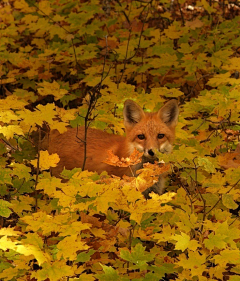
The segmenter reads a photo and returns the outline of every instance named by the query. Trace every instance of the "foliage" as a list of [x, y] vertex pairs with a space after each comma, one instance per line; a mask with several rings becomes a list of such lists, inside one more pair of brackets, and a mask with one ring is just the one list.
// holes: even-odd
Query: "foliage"
[[[0, 242], [0, 280], [79, 280], [83, 281], [104, 280], [195, 280], [239, 280], [240, 270], [240, 224], [238, 214], [238, 205], [240, 200], [239, 89], [239, 37], [239, 9], [238, 5], [203, 0], [187, 2], [183, 0], [173, 1], [117, 1], [97, 0], [85, 1], [5, 0], [0, 3], [0, 74], [1, 78], [0, 121], [0, 196], [0, 213], [1, 217]], [[134, 99], [148, 111], [159, 109], [167, 98], [178, 98], [181, 109], [174, 150], [171, 155], [159, 155], [159, 159], [169, 163], [171, 170], [166, 193], [160, 196], [152, 193], [150, 199], [146, 201], [141, 192], [152, 184], [154, 179], [163, 171], [158, 166], [150, 164], [142, 170], [137, 178], [117, 178], [77, 169], [62, 172], [67, 182], [50, 176], [49, 168], [55, 166], [59, 159], [57, 155], [50, 155], [40, 147], [44, 126], [64, 132], [69, 124], [74, 127], [81, 125], [90, 126], [118, 134], [123, 134], [122, 112], [124, 101], [129, 98]], [[114, 159], [116, 166], [122, 161], [127, 166], [137, 159], [135, 155], [126, 160]], [[33, 131], [37, 131], [38, 145], [34, 145]]]

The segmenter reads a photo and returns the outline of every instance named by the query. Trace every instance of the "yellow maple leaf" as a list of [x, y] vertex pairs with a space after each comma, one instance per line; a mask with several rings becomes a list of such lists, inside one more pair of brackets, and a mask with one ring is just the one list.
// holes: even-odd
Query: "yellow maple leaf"
[[19, 120], [19, 117], [15, 115], [13, 111], [9, 110], [5, 111], [1, 111], [0, 114], [0, 121], [5, 122], [3, 123], [8, 123], [13, 120]]
[[184, 30], [179, 28], [179, 30], [175, 27], [177, 26], [172, 25], [170, 26], [166, 29], [164, 31], [166, 35], [167, 36], [171, 39], [177, 39], [181, 37], [181, 36], [184, 32]]
[[49, 261], [50, 259], [50, 258], [48, 254], [43, 252], [39, 249], [36, 247], [32, 245], [19, 245], [19, 242], [15, 242], [10, 240], [5, 236], [3, 236], [0, 240], [0, 248], [5, 251], [10, 249], [15, 251], [26, 256], [28, 256], [33, 255], [37, 260], [40, 265], [46, 261]]
[[12, 205], [11, 207], [16, 214], [21, 215], [24, 210], [27, 211], [25, 210], [31, 211], [32, 207], [34, 204], [34, 198], [27, 196], [19, 196], [19, 200], [14, 199], [14, 200], [11, 201]]
[[[51, 167], [56, 167], [58, 162], [60, 161], [59, 155], [55, 153], [50, 155], [49, 155], [48, 151], [40, 151], [40, 153], [39, 168], [42, 170], [47, 170]], [[32, 159], [31, 163], [36, 169], [37, 167], [37, 159], [33, 160]]]
[[33, 7], [29, 7], [29, 6], [26, 1], [22, 0], [15, 0], [14, 3], [14, 7], [17, 9], [21, 10], [21, 12], [26, 13], [26, 14], [31, 13], [35, 11], [35, 8]]
[[42, 251], [33, 245], [18, 245], [16, 249], [16, 251], [23, 255], [28, 256], [33, 255], [40, 265], [45, 262], [49, 261], [50, 260], [50, 256], [46, 253]]
[[50, 129], [52, 130], [56, 129], [58, 130], [60, 134], [62, 134], [67, 131], [67, 126], [70, 124], [66, 123], [57, 121], [58, 122], [56, 122], [51, 125], [50, 124]]
[[187, 21], [186, 24], [187, 27], [191, 27], [189, 28], [195, 30], [197, 28], [201, 28], [204, 24], [201, 20], [197, 19], [196, 19], [192, 21]]
[[90, 230], [92, 234], [96, 237], [99, 237], [105, 239], [106, 237], [106, 233], [103, 229], [97, 228], [91, 228]]
[[24, 134], [21, 127], [17, 125], [13, 125], [3, 126], [0, 125], [0, 133], [2, 133], [7, 139], [14, 138], [12, 137], [16, 134], [17, 135], [24, 135]]
[[92, 281], [96, 280], [94, 276], [93, 278], [93, 275], [88, 273], [82, 273], [79, 277], [79, 281]]
[[70, 109], [66, 110], [63, 108], [56, 107], [56, 110], [57, 114], [63, 122], [68, 122], [69, 120], [73, 120], [75, 119], [77, 115], [78, 109]]
[[128, 210], [131, 214], [130, 219], [134, 220], [139, 224], [141, 223], [142, 215], [148, 212], [151, 213], [161, 213], [170, 212], [172, 211], [172, 207], [167, 205], [163, 205], [161, 206], [162, 203], [170, 202], [175, 195], [175, 193], [173, 192], [169, 192], [169, 193], [162, 195], [151, 193], [152, 198], [151, 200], [147, 200], [141, 199], [128, 206]]
[[31, 126], [35, 126], [35, 124], [42, 126], [43, 123], [46, 122], [51, 125], [52, 124], [57, 121], [53, 121], [53, 120], [55, 117], [56, 113], [54, 104], [48, 104], [44, 106], [43, 105], [39, 105], [37, 106], [35, 111], [32, 112], [32, 111], [25, 109], [19, 112], [20, 115], [23, 120], [21, 126], [23, 127], [27, 125]]
[[185, 269], [187, 269], [191, 271], [192, 276], [197, 276], [202, 275], [202, 273], [206, 268], [206, 264], [205, 266], [206, 260], [206, 254], [202, 252], [202, 253], [197, 252], [199, 251], [188, 251], [188, 256], [184, 255], [186, 254], [181, 254], [179, 257], [179, 262], [178, 260], [177, 265], [181, 266]]
[[170, 237], [172, 237], [175, 232], [175, 230], [173, 227], [172, 229], [170, 225], [164, 225], [162, 228], [162, 232], [160, 233], [155, 233], [153, 236], [153, 238], [158, 240], [158, 243], [163, 242], [169, 242], [171, 241]]
[[174, 236], [170, 237], [178, 242], [176, 244], [174, 249], [183, 251], [188, 248], [190, 241], [190, 236], [182, 232], [181, 231], [181, 235], [179, 235], [175, 234]]
[[66, 237], [58, 243], [57, 247], [59, 251], [58, 250], [57, 257], [59, 259], [61, 259], [62, 256], [64, 259], [75, 260], [77, 255], [77, 251], [87, 250], [89, 247], [84, 242], [80, 240], [77, 234], [76, 234], [74, 235], [73, 235]]
[[66, 236], [75, 234], [79, 234], [79, 232], [83, 230], [90, 229], [92, 225], [88, 223], [83, 223], [80, 221], [75, 221], [70, 224], [62, 224], [60, 229], [59, 232], [61, 235], [62, 236]]
[[[1, 99], [0, 102], [0, 110], [9, 110], [10, 108], [13, 109], [22, 109], [27, 103], [24, 102], [20, 100], [19, 99], [16, 95], [11, 95], [9, 96], [5, 99]], [[9, 81], [8, 83], [10, 83]]]
[[136, 222], [140, 225], [142, 218], [143, 214], [141, 213], [133, 212], [130, 217], [130, 219], [135, 221]]
[[68, 93], [68, 91], [64, 89], [60, 89], [60, 85], [55, 81], [52, 82], [54, 83], [50, 83], [45, 81], [41, 83], [38, 83], [38, 87], [39, 86], [43, 88], [38, 88], [38, 93], [43, 96], [49, 95], [53, 95], [56, 99], [60, 99], [61, 98], [66, 94]]
[[105, 191], [101, 194], [95, 199], [94, 203], [97, 207], [98, 211], [106, 214], [109, 207], [109, 203], [118, 201], [118, 199], [121, 195], [121, 194], [120, 190], [116, 189], [112, 188], [114, 189], [109, 189]]
[[21, 232], [13, 230], [13, 228], [5, 228], [7, 227], [0, 229], [0, 236], [18, 236], [22, 233]]
[[43, 1], [39, 2], [39, 8], [40, 12], [43, 11], [45, 15], [50, 15], [52, 12], [51, 6], [49, 1]]
[[31, 277], [37, 278], [35, 279], [38, 280], [45, 280], [47, 279], [53, 281], [65, 280], [67, 279], [62, 277], [74, 276], [75, 274], [75, 270], [78, 268], [75, 266], [69, 266], [67, 265], [65, 260], [60, 260], [62, 261], [55, 261], [51, 263], [45, 263], [40, 267], [42, 268], [34, 272], [33, 270], [31, 273]]

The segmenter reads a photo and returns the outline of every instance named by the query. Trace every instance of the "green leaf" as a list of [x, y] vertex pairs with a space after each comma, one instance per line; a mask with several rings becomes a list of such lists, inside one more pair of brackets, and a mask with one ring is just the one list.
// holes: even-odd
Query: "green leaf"
[[26, 181], [28, 181], [30, 177], [31, 168], [26, 166], [27, 165], [15, 163], [14, 162], [13, 169], [12, 173], [17, 176], [18, 176], [19, 179], [21, 179], [25, 178]]
[[198, 157], [198, 164], [199, 166], [203, 166], [207, 172], [212, 173], [216, 172], [215, 171], [215, 168], [211, 161], [210, 162], [208, 158], [204, 158]]
[[11, 205], [10, 203], [4, 200], [0, 199], [0, 216], [2, 216], [8, 218], [12, 212], [9, 208]]
[[149, 262], [153, 260], [155, 256], [155, 255], [149, 253], [145, 251], [145, 247], [143, 247], [139, 242], [132, 250], [131, 252], [127, 250], [121, 250], [120, 253], [120, 257], [127, 261], [131, 262], [135, 264], [137, 268], [145, 268], [146, 265], [147, 267], [147, 262]]
[[233, 200], [233, 195], [229, 194], [223, 194], [222, 197], [222, 202], [224, 206], [230, 209], [234, 209], [233, 210], [238, 208], [238, 204]]
[[86, 262], [90, 260], [91, 256], [92, 255], [96, 252], [92, 249], [90, 249], [88, 253], [84, 252], [81, 253], [77, 255], [77, 259], [75, 260], [78, 262]]
[[10, 184], [12, 183], [11, 172], [9, 169], [0, 169], [0, 184]]
[[[151, 270], [155, 273], [154, 274], [150, 274], [150, 273], [145, 275], [146, 280], [151, 280], [151, 278], [158, 277], [158, 281], [160, 278], [160, 280], [166, 275], [164, 274], [168, 274], [176, 272], [175, 265], [170, 263], [165, 263], [163, 260], [161, 263], [157, 263], [157, 266], [155, 265], [149, 267], [149, 270]], [[145, 281], [145, 279], [143, 280]], [[153, 280], [155, 280], [154, 278]]]
[[101, 264], [102, 268], [103, 268], [104, 274], [97, 274], [96, 277], [101, 281], [112, 281], [112, 280], [116, 281], [120, 281], [121, 279], [116, 270], [109, 266], [106, 266]]
[[172, 238], [178, 242], [176, 244], [174, 249], [183, 251], [188, 248], [190, 241], [190, 236], [182, 232], [181, 231], [181, 235], [174, 235]]
[[67, 265], [66, 266], [66, 262], [62, 261], [55, 261], [51, 263], [49, 263], [45, 262], [45, 263], [41, 265], [41, 269], [37, 271], [33, 271], [32, 273], [32, 277], [34, 277], [38, 280], [44, 280], [49, 278], [50, 281], [57, 281], [62, 279], [63, 277], [72, 276], [74, 275], [74, 271], [72, 267]]
[[212, 250], [216, 247], [218, 249], [222, 249], [226, 248], [227, 245], [225, 241], [224, 240], [226, 237], [226, 235], [222, 235], [220, 234], [214, 235], [216, 234], [212, 233], [208, 236], [208, 239], [205, 239], [204, 242], [205, 246], [210, 250]]

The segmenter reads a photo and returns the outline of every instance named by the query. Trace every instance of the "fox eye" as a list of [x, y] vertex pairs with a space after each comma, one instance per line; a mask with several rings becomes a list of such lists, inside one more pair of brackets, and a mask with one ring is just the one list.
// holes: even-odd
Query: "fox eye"
[[157, 138], [158, 136], [158, 140], [159, 139], [165, 138], [163, 137], [166, 135], [162, 134], [158, 134]]
[[141, 140], [145, 139], [145, 135], [144, 134], [140, 134], [136, 136]]

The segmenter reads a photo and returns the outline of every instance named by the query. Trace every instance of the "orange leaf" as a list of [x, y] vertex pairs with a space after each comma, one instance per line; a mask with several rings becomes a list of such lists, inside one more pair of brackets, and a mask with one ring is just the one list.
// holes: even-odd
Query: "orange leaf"
[[127, 167], [141, 163], [142, 159], [141, 158], [143, 154], [143, 153], [140, 152], [135, 148], [133, 152], [130, 156], [126, 158], [121, 158], [121, 160], [118, 156], [114, 155], [112, 151], [107, 151], [108, 156], [106, 160], [104, 161], [103, 162], [110, 165], [120, 167]]

